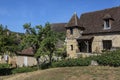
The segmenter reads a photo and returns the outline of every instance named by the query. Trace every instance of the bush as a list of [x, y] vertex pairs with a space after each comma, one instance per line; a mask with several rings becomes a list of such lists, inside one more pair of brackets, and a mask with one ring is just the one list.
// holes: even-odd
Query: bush
[[9, 68], [11, 66], [9, 64], [5, 63], [4, 64], [0, 64], [0, 68]]
[[114, 66], [115, 67], [120, 66], [120, 50], [116, 50], [118, 51], [106, 52], [100, 56], [96, 58], [96, 61], [100, 64], [98, 65], [110, 66]]
[[79, 66], [86, 66], [90, 65], [91, 60], [88, 58], [79, 58], [75, 59], [69, 59], [56, 62], [54, 62], [52, 63], [52, 67], [66, 67]]
[[12, 74], [11, 70], [12, 72], [12, 68], [0, 68], [0, 76], [7, 75], [8, 75]]
[[100, 55], [96, 56], [93, 56], [85, 58], [81, 58], [73, 59], [63, 60], [58, 62], [54, 62], [52, 63], [52, 67], [64, 67], [79, 66], [86, 66], [90, 65], [92, 60], [97, 61], [99, 65], [108, 66], [112, 66], [116, 67], [120, 66], [120, 50], [116, 50], [118, 51], [110, 51], [112, 52], [108, 51], [110, 52], [105, 52]]
[[8, 75], [12, 73], [11, 72], [12, 68], [10, 68], [10, 65], [6, 63], [2, 64], [4, 63], [0, 64], [0, 76], [4, 75]]
[[40, 69], [45, 69], [50, 68], [51, 64], [50, 66], [50, 63], [43, 63], [40, 65]]
[[16, 68], [12, 70], [12, 74], [21, 73], [27, 72], [31, 72], [37, 70], [37, 67], [22, 67], [20, 68]]

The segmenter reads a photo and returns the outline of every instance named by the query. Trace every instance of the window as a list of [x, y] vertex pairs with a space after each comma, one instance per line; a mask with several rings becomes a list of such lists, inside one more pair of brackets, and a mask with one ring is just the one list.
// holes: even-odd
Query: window
[[110, 21], [111, 20], [107, 19], [105, 20], [104, 21], [104, 29], [110, 29], [111, 27]]
[[73, 49], [73, 45], [71, 45], [71, 52]]
[[103, 40], [103, 49], [106, 50], [110, 50], [112, 47], [112, 40]]
[[72, 36], [73, 32], [73, 28], [70, 28], [70, 33]]

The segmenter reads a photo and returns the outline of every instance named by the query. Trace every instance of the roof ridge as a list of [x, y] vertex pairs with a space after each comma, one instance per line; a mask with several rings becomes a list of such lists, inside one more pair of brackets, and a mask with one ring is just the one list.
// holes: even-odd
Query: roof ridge
[[90, 14], [103, 11], [109, 10], [113, 9], [120, 8], [120, 6], [116, 6], [118, 7], [107, 8], [94, 11], [82, 13], [81, 15], [88, 14]]
[[66, 24], [68, 22], [59, 22], [61, 23], [57, 22], [59, 23], [50, 23], [53, 24]]
[[74, 16], [75, 14], [75, 25], [78, 25], [77, 19], [77, 15], [75, 11]]

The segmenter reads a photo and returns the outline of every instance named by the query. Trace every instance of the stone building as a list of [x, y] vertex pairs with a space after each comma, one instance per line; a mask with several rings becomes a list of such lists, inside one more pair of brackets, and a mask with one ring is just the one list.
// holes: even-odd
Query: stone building
[[98, 11], [93, 12], [85, 13], [80, 16], [80, 18], [79, 19], [76, 13], [75, 13], [70, 20], [65, 26], [66, 30], [66, 41], [67, 53], [69, 57], [77, 57], [78, 54], [85, 53], [100, 53], [104, 50], [109, 50], [113, 49], [118, 48], [120, 47], [120, 7], [113, 7], [115, 8], [111, 8]]
[[16, 59], [15, 62], [16, 60], [16, 65], [19, 67], [28, 66], [32, 66], [37, 65], [37, 62], [35, 57], [34, 56], [34, 51], [32, 47], [25, 49], [20, 52], [18, 52], [16, 56], [15, 55]]

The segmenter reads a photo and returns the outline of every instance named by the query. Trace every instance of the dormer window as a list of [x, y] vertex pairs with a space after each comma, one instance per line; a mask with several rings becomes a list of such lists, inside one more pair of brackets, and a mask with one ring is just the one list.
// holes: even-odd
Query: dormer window
[[111, 24], [113, 20], [114, 20], [110, 14], [105, 14], [103, 18], [104, 22], [104, 29], [110, 29], [111, 28]]
[[104, 21], [104, 29], [110, 29], [111, 27], [110, 21], [111, 20], [107, 19], [105, 20]]

